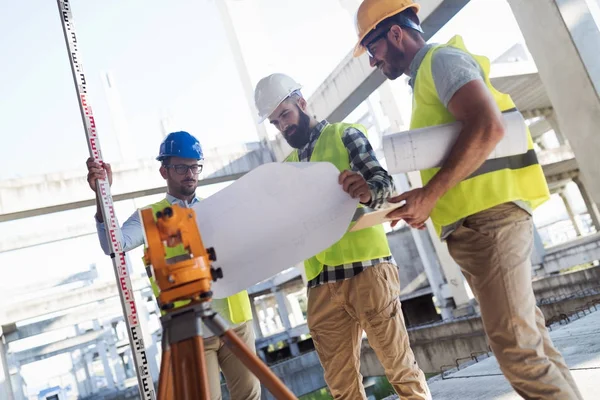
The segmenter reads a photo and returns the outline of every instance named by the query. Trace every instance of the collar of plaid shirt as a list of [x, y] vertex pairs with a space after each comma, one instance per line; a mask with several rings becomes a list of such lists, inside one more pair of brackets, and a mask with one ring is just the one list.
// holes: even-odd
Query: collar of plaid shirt
[[302, 149], [299, 149], [298, 153], [299, 161], [309, 161], [311, 157], [313, 151], [317, 140], [324, 129], [330, 123], [326, 120], [323, 120], [310, 130], [309, 141]]

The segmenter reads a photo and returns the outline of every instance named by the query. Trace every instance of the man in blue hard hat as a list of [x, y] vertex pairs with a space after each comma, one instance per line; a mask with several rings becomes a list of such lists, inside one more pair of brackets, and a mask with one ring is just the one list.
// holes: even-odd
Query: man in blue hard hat
[[[199, 141], [189, 133], [181, 131], [170, 133], [161, 144], [157, 160], [161, 162], [160, 173], [167, 184], [167, 191], [165, 199], [150, 205], [155, 213], [174, 203], [188, 208], [200, 200], [195, 193], [198, 182], [198, 176], [202, 170], [204, 157]], [[260, 400], [260, 382], [209, 329], [204, 325], [204, 344], [210, 391], [212, 400], [221, 400], [220, 368], [223, 372], [231, 398], [235, 400]], [[213, 299], [213, 308], [228, 321], [236, 333], [246, 344], [249, 348], [255, 351], [255, 334], [251, 323], [252, 315], [249, 297], [246, 290], [224, 299]], [[121, 228], [122, 237], [121, 242], [125, 252], [144, 244], [144, 232], [137, 210], [125, 222]], [[88, 174], [87, 179], [92, 190], [96, 193], [96, 179], [102, 179], [108, 176], [109, 183], [112, 184], [112, 172], [110, 164], [99, 165], [90, 157], [87, 161]], [[110, 251], [106, 231], [99, 203], [97, 201], [96, 225], [101, 247], [107, 255]], [[152, 276], [150, 279], [154, 293], [158, 298], [159, 290]], [[175, 308], [184, 305], [188, 302], [175, 302]], [[178, 255], [167, 250], [167, 257], [174, 257]]]

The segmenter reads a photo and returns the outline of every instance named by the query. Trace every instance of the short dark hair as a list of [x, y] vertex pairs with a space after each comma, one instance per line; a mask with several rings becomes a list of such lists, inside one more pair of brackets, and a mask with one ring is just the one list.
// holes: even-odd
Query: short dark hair
[[416, 13], [413, 8], [409, 8], [399, 13], [394, 15], [393, 15], [383, 20], [379, 25], [386, 27], [390, 27], [394, 25], [397, 25], [404, 29], [413, 39], [423, 38], [423, 33], [421, 28], [419, 19]]
[[171, 157], [164, 157], [166, 158], [162, 159], [161, 164], [162, 166], [166, 166], [170, 165], [170, 161]]

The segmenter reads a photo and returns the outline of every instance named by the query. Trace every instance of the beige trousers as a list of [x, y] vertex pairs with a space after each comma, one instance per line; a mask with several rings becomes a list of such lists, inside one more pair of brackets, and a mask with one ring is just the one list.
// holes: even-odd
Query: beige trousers
[[[243, 365], [223, 342], [220, 338], [216, 336], [204, 339], [205, 353], [211, 400], [222, 400], [220, 376], [220, 370], [222, 370], [225, 377], [226, 383], [232, 400], [260, 400], [261, 394], [261, 388], [259, 380]], [[255, 351], [255, 336], [252, 324], [252, 321], [248, 321], [233, 329], [235, 333], [240, 337], [249, 348]]]
[[537, 307], [532, 287], [531, 264], [530, 257], [533, 246], [533, 227], [531, 215], [515, 205], [509, 202], [468, 217], [447, 241], [450, 253], [460, 267], [480, 306], [483, 323], [491, 347], [503, 373], [517, 393], [526, 399], [582, 399], [577, 387], [563, 358], [553, 345], [549, 336], [541, 310]]
[[308, 298], [308, 324], [315, 347], [324, 371], [324, 377], [334, 399], [366, 399], [365, 393], [359, 368], [362, 330], [366, 332], [368, 340], [384, 368], [387, 378], [402, 399], [431, 399], [423, 372], [418, 366], [410, 346], [399, 299], [400, 287], [397, 267], [390, 262], [367, 268], [367, 269], [351, 279], [325, 284], [309, 289]]

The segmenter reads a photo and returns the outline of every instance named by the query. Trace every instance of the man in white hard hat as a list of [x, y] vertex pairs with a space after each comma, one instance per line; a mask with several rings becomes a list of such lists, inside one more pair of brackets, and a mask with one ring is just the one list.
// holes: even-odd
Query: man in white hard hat
[[[384, 368], [387, 378], [402, 399], [429, 399], [430, 395], [423, 373], [418, 366], [410, 346], [399, 299], [400, 289], [398, 269], [392, 256], [383, 226], [379, 225], [346, 234], [334, 245], [304, 262], [308, 285], [308, 324], [316, 350], [324, 370], [326, 383], [335, 399], [366, 399], [359, 368], [362, 331], [366, 332], [370, 344]], [[329, 124], [326, 120], [318, 121], [307, 113], [307, 103], [300, 91], [301, 86], [288, 76], [279, 73], [262, 78], [255, 90], [255, 101], [259, 114], [259, 123], [267, 119], [275, 126], [294, 149], [285, 161], [292, 162], [326, 161], [333, 163], [340, 171], [339, 181], [344, 190], [363, 205], [377, 209], [394, 191], [393, 179], [380, 165], [361, 125], [342, 123]]]
[[358, 8], [356, 20], [358, 39], [354, 55], [368, 54], [371, 66], [379, 68], [387, 78], [393, 80], [406, 73], [413, 93], [411, 130], [460, 121], [462, 130], [442, 167], [420, 171], [424, 186], [405, 193], [389, 201], [407, 201], [404, 206], [389, 215], [397, 220], [402, 219], [415, 228], [422, 228], [429, 216], [439, 236], [447, 242], [450, 253], [461, 269], [480, 305], [482, 321], [492, 349], [504, 374], [516, 391], [525, 399], [581, 399], [581, 395], [563, 358], [553, 345], [546, 328], [543, 314], [536, 304], [531, 281], [531, 253], [533, 245], [532, 211], [550, 197], [542, 169], [537, 159], [531, 138], [528, 133], [528, 151], [524, 154], [493, 160], [485, 160], [505, 133], [501, 113], [516, 109], [510, 96], [496, 90], [489, 80], [490, 64], [488, 58], [470, 53], [459, 35], [444, 44], [426, 44], [417, 14], [420, 5], [411, 0], [364, 0]]

